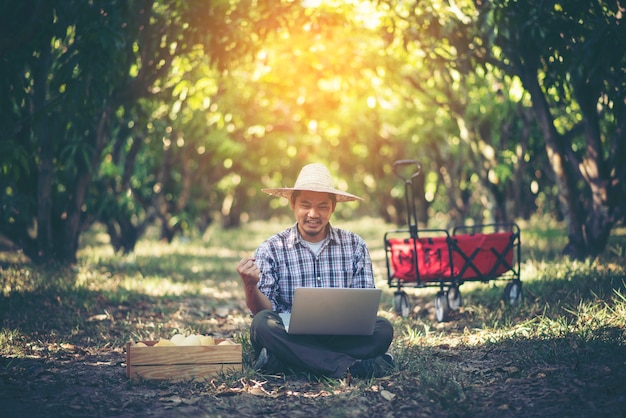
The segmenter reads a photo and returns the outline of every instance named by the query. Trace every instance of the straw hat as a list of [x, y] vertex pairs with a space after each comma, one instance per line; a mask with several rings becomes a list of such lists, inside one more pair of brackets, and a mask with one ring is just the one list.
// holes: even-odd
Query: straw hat
[[334, 187], [332, 178], [328, 169], [322, 164], [315, 163], [307, 165], [302, 168], [293, 188], [270, 188], [262, 189], [262, 191], [270, 195], [282, 197], [289, 199], [294, 191], [307, 191], [331, 193], [335, 195], [337, 202], [345, 202], [364, 199], [357, 196], [339, 190]]

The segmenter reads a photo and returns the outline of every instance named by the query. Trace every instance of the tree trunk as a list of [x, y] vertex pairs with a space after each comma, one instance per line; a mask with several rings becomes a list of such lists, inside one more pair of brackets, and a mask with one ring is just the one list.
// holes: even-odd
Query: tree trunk
[[582, 231], [582, 223], [580, 217], [580, 211], [575, 198], [576, 194], [572, 179], [565, 164], [565, 151], [562, 145], [563, 141], [555, 128], [548, 104], [536, 78], [536, 74], [528, 74], [522, 79], [532, 98], [532, 104], [538, 119], [539, 125], [545, 139], [547, 156], [555, 176], [560, 207], [567, 226], [568, 243], [564, 251], [569, 255], [575, 258], [584, 257], [584, 250], [585, 246]]
[[76, 163], [77, 169], [74, 180], [74, 185], [63, 204], [63, 208], [52, 213], [57, 217], [53, 220], [52, 229], [53, 233], [52, 240], [55, 260], [64, 263], [75, 263], [79, 245], [79, 239], [84, 227], [83, 217], [83, 208], [89, 187], [93, 178], [93, 173], [97, 172], [100, 164], [102, 151], [106, 142], [110, 109], [106, 108], [99, 114], [99, 119], [94, 123], [96, 127], [94, 131], [89, 133], [89, 137], [85, 141], [89, 145], [90, 159], [88, 163], [77, 157]]
[[36, 260], [46, 261], [54, 257], [54, 247], [52, 237], [52, 222], [51, 218], [52, 210], [52, 183], [54, 167], [54, 154], [49, 114], [46, 108], [47, 86], [47, 77], [49, 73], [51, 58], [50, 46], [45, 44], [50, 40], [44, 37], [47, 42], [43, 42], [40, 56], [35, 66], [36, 69], [33, 74], [34, 86], [32, 114], [34, 121], [33, 132], [39, 143], [38, 154], [39, 158], [37, 184], [37, 238], [36, 253], [27, 255]]
[[[596, 103], [593, 86], [585, 81], [575, 84], [574, 90], [583, 115], [584, 134], [586, 142], [586, 156], [580, 164], [576, 161], [579, 174], [589, 187], [591, 193], [588, 213], [584, 223], [584, 235], [587, 254], [595, 257], [605, 249], [612, 229], [618, 216], [619, 208], [615, 202], [619, 201], [619, 178], [611, 179], [611, 170], [608, 162], [604, 160], [600, 128], [596, 108]], [[612, 183], [618, 187], [611, 187]]]
[[[522, 69], [524, 85], [531, 95], [534, 110], [545, 139], [547, 155], [557, 183], [560, 207], [567, 226], [568, 243], [563, 251], [564, 255], [577, 259], [583, 259], [589, 256], [596, 256], [606, 249], [610, 232], [616, 221], [616, 205], [608, 205], [613, 197], [609, 187], [610, 181], [602, 176], [601, 169], [602, 148], [598, 141], [599, 131], [593, 129], [594, 123], [587, 118], [596, 113], [594, 109], [588, 109], [586, 114], [584, 104], [580, 107], [586, 117], [584, 122], [587, 147], [587, 158], [580, 164], [567, 142], [567, 138], [557, 132], [545, 97], [538, 82], [536, 74], [530, 74], [527, 69]], [[576, 188], [576, 181], [582, 178], [591, 194], [589, 199]]]

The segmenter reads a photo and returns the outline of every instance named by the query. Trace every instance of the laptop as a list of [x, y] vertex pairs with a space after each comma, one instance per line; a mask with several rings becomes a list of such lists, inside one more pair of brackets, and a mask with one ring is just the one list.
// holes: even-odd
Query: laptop
[[279, 313], [289, 334], [332, 335], [373, 335], [382, 290], [374, 288], [311, 288], [301, 287], [295, 289], [291, 313]]

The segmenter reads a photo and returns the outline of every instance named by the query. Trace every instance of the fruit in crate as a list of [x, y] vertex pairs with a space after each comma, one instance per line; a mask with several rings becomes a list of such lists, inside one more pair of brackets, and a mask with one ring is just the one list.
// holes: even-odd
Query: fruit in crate
[[172, 341], [165, 339], [161, 339], [154, 345], [157, 346], [175, 346], [175, 345]]
[[193, 334], [188, 336], [179, 344], [177, 345], [186, 346], [199, 346], [201, 345], [201, 341], [199, 336]]
[[176, 334], [172, 336], [170, 340], [176, 345], [182, 345], [183, 341], [185, 341], [186, 337], [184, 335], [180, 334]]
[[201, 335], [200, 338], [200, 345], [204, 346], [208, 346], [215, 345], [214, 337], [210, 336]]
[[160, 339], [154, 344], [146, 344], [142, 341], [133, 344], [136, 346], [142, 347], [153, 346], [157, 347], [168, 346], [209, 346], [233, 344], [236, 344], [230, 340], [224, 340], [217, 344], [213, 336], [193, 334], [186, 336], [182, 334], [175, 334], [169, 339]]

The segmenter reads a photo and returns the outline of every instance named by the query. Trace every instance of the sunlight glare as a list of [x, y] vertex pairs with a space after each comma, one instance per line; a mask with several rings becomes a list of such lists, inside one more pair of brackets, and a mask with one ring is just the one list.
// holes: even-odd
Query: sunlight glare
[[303, 0], [301, 4], [303, 8], [316, 8], [320, 7], [323, 1], [324, 0]]
[[512, 79], [512, 80], [508, 91], [509, 97], [512, 101], [517, 102], [521, 101], [522, 98], [524, 94], [524, 91], [523, 86], [519, 78], [516, 77]]
[[355, 0], [344, 1], [330, 0], [303, 0], [301, 4], [303, 8], [319, 8], [323, 5], [333, 8], [341, 7], [347, 5], [352, 5], [355, 18], [355, 20], [368, 29], [374, 29], [380, 26], [382, 13], [376, 10], [376, 5], [369, 1]]

